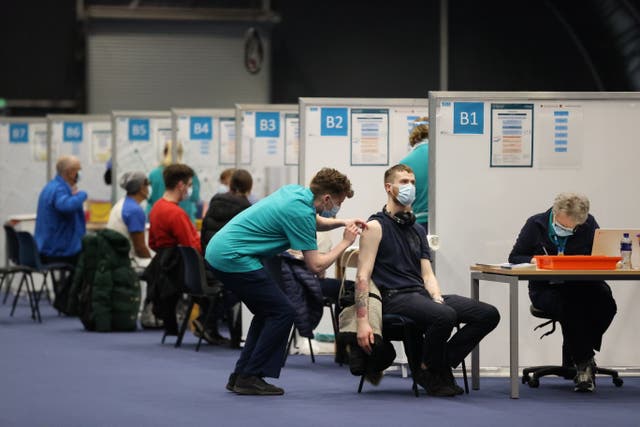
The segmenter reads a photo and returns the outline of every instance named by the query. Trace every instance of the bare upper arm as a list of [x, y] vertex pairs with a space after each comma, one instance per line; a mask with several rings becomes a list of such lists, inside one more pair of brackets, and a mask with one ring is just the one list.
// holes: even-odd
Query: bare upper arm
[[375, 220], [367, 222], [367, 228], [363, 230], [360, 236], [357, 273], [357, 280], [368, 280], [371, 276], [380, 241], [382, 236], [382, 229], [380, 223]]

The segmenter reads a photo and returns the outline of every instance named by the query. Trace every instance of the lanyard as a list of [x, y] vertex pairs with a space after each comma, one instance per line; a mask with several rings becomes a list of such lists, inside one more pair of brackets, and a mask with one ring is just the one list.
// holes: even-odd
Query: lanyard
[[550, 213], [549, 217], [548, 236], [551, 241], [556, 245], [558, 255], [564, 255], [565, 250], [567, 241], [569, 236], [560, 237], [556, 235], [553, 228], [552, 213]]

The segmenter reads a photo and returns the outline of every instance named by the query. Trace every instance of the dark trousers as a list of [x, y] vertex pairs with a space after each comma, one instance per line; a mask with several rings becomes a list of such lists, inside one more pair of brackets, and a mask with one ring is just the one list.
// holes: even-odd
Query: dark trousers
[[[434, 303], [425, 288], [410, 292], [390, 294], [382, 290], [383, 300], [383, 314], [395, 314], [404, 316], [414, 321], [419, 329], [424, 332], [423, 361], [429, 367], [436, 370], [448, 367], [456, 367], [486, 335], [496, 327], [500, 320], [500, 316], [496, 308], [488, 304], [468, 298], [456, 295], [444, 295], [445, 304]], [[465, 325], [455, 335], [451, 336], [452, 329], [461, 322]]]
[[40, 256], [42, 264], [67, 264], [71, 266], [72, 270], [53, 270], [50, 275], [55, 296], [54, 306], [60, 311], [66, 313], [68, 295], [71, 287], [75, 270], [80, 254], [78, 254], [71, 256], [49, 256], [42, 254]]
[[293, 325], [294, 309], [286, 296], [265, 269], [240, 273], [226, 273], [207, 265], [218, 279], [244, 303], [254, 315], [246, 338], [245, 345], [237, 362], [234, 373], [241, 374], [278, 378], [284, 358], [289, 334]]
[[574, 363], [586, 361], [595, 355], [594, 350], [600, 350], [603, 336], [611, 323], [617, 311], [617, 307], [610, 288], [605, 282], [592, 282], [588, 283], [574, 283], [551, 285], [537, 285], [530, 287], [530, 297], [532, 305], [550, 314], [561, 323], [564, 345]]

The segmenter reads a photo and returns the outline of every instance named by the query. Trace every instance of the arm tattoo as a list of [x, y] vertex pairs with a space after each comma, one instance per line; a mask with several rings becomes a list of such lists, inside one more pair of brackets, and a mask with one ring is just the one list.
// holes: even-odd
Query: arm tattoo
[[356, 308], [357, 318], [362, 318], [367, 317], [368, 313], [367, 309], [368, 301], [368, 289], [356, 289], [355, 294], [355, 302]]

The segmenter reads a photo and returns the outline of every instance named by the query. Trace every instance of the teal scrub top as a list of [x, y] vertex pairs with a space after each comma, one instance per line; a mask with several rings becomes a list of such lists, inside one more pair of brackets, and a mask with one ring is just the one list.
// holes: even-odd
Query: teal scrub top
[[412, 205], [413, 211], [416, 216], [416, 221], [422, 224], [426, 224], [428, 220], [428, 140], [423, 140], [415, 146], [411, 152], [399, 162], [413, 168], [416, 181], [416, 199]]
[[238, 214], [216, 234], [212, 238], [206, 248], [205, 259], [213, 267], [224, 272], [239, 273], [257, 270], [263, 268], [259, 258], [275, 255], [290, 248], [303, 251], [317, 249], [316, 230], [316, 211], [313, 205], [314, 196], [310, 189], [297, 185], [287, 185]]

